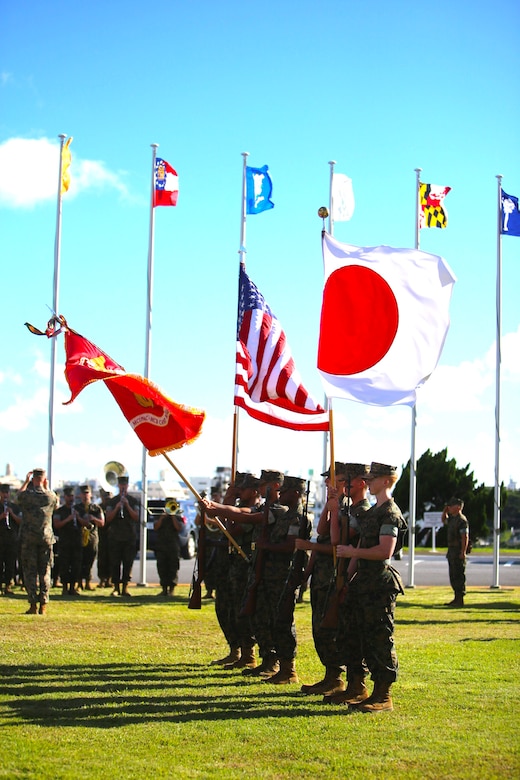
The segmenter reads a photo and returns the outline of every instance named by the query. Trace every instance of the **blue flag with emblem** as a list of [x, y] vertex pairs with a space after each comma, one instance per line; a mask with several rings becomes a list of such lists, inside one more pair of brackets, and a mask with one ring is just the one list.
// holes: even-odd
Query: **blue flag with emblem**
[[502, 190], [501, 193], [501, 222], [500, 233], [503, 235], [520, 236], [520, 222], [519, 201], [518, 197], [509, 195]]
[[247, 166], [246, 171], [246, 214], [256, 214], [273, 208], [274, 204], [271, 199], [272, 191], [272, 182], [268, 172], [268, 166], [264, 165], [261, 169]]

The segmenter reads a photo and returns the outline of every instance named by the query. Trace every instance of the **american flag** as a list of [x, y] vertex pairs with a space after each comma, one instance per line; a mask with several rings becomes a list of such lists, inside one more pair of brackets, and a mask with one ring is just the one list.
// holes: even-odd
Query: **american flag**
[[250, 416], [266, 423], [295, 430], [308, 431], [324, 431], [329, 429], [328, 413], [313, 399], [302, 385], [300, 374], [296, 369], [284, 331], [255, 284], [250, 280], [242, 263], [240, 269], [235, 388], [234, 404], [247, 411]]

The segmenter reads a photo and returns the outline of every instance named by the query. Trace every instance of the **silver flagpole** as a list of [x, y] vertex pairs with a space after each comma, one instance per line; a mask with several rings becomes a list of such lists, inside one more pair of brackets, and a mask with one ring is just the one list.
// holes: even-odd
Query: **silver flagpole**
[[498, 190], [497, 219], [497, 260], [496, 283], [496, 387], [495, 410], [495, 431], [494, 502], [493, 533], [493, 580], [491, 588], [499, 588], [499, 570], [501, 511], [500, 478], [499, 464], [500, 460], [500, 412], [501, 390], [501, 330], [502, 308], [501, 302], [502, 296], [502, 264], [501, 241], [501, 211], [502, 175], [497, 175]]
[[[243, 161], [242, 178], [241, 207], [240, 239], [239, 248], [239, 253], [240, 263], [245, 265], [246, 245], [246, 231], [247, 211], [246, 207], [247, 187], [247, 159], [250, 152], [242, 152]], [[234, 482], [237, 469], [238, 451], [239, 407], [235, 405], [234, 408], [233, 431], [231, 472], [231, 478]], [[238, 311], [239, 301], [237, 298], [237, 322], [238, 320]]]
[[[147, 275], [146, 324], [144, 377], [148, 380], [150, 373], [153, 288], [154, 246], [154, 233], [155, 213], [154, 204], [156, 150], [159, 145], [152, 142], [152, 160], [151, 183], [150, 208], [149, 241]], [[140, 586], [147, 586], [146, 572], [147, 550], [147, 528], [146, 524], [148, 515], [147, 508], [148, 497], [147, 474], [147, 449], [143, 445], [142, 460], [142, 497], [140, 539], [140, 564], [139, 568]]]
[[[333, 453], [334, 448], [333, 441], [333, 432], [332, 428], [333, 422], [333, 409], [332, 398], [328, 398], [325, 394], [324, 399], [324, 408], [329, 411], [329, 432], [324, 431], [323, 438], [323, 473], [327, 470], [329, 461], [332, 469], [334, 469], [333, 459], [335, 456]], [[329, 235], [334, 236], [334, 225], [333, 210], [334, 206], [333, 197], [333, 183], [335, 160], [330, 160], [328, 164], [330, 166], [329, 189]], [[324, 506], [326, 502], [326, 487], [324, 482], [322, 482], [321, 491], [322, 505]]]
[[[53, 314], [57, 316], [59, 305], [59, 284], [61, 243], [62, 189], [62, 169], [63, 165], [62, 156], [63, 148], [66, 134], [59, 134], [60, 142], [58, 188], [54, 262], [53, 297]], [[51, 338], [50, 381], [49, 400], [48, 417], [49, 421], [48, 430], [48, 444], [47, 475], [49, 486], [52, 486], [53, 447], [54, 445], [54, 395], [56, 360], [56, 338]]]
[[[416, 402], [412, 408], [411, 433], [410, 472], [409, 499], [409, 530], [408, 534], [409, 550], [408, 583], [409, 588], [415, 588], [415, 535], [416, 513], [416, 435], [417, 421]], [[422, 169], [416, 167], [415, 202], [415, 249], [420, 249], [419, 206], [420, 176]]]

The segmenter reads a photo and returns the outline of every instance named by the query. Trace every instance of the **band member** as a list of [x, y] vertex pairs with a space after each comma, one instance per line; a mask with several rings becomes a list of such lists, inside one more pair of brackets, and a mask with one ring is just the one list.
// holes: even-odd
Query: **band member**
[[132, 566], [135, 559], [140, 506], [138, 500], [128, 494], [128, 476], [118, 476], [119, 493], [107, 501], [106, 516], [106, 522], [108, 529], [109, 551], [112, 575], [112, 581], [114, 589], [112, 595], [116, 596], [121, 595], [129, 597], [128, 584], [130, 580]]

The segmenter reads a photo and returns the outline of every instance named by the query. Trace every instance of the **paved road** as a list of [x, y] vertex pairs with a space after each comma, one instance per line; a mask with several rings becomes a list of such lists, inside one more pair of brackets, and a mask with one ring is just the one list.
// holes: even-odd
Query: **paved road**
[[[416, 552], [413, 585], [418, 586], [445, 586], [449, 584], [448, 575], [448, 565], [444, 554]], [[491, 555], [472, 554], [468, 556], [467, 571], [467, 586], [490, 587], [494, 584], [493, 571], [493, 560]], [[508, 556], [505, 551], [500, 557], [499, 576], [499, 585], [506, 587], [520, 587], [520, 556]], [[194, 566], [194, 560], [182, 560], [179, 575], [179, 584], [191, 584]], [[156, 564], [153, 554], [148, 555], [146, 580], [147, 584], [158, 584], [158, 578]], [[410, 585], [408, 570], [408, 557], [406, 554], [401, 561], [394, 561], [393, 565], [399, 570], [405, 585]], [[140, 583], [140, 563], [138, 559], [134, 564], [132, 575], [133, 582]]]

